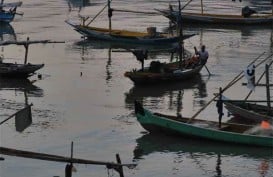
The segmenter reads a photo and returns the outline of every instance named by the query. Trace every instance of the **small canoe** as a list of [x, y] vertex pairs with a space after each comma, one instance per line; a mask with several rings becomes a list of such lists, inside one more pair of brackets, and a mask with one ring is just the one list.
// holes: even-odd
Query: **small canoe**
[[200, 73], [200, 72], [204, 65], [199, 64], [199, 65], [192, 67], [188, 67], [182, 66], [182, 68], [179, 67], [179, 62], [176, 62], [172, 63], [159, 63], [161, 67], [153, 67], [153, 65], [149, 65], [151, 66], [143, 69], [145, 70], [139, 69], [141, 70], [136, 70], [130, 71], [125, 73], [124, 76], [127, 77], [133, 81], [135, 85], [141, 85], [154, 84], [170, 82], [185, 80], [192, 78]]
[[[249, 17], [243, 17], [242, 15], [238, 15], [218, 14], [212, 14], [202, 13], [204, 14], [196, 13], [192, 13], [182, 12], [182, 20], [184, 24], [184, 22], [193, 23], [197, 23], [202, 24], [200, 23], [209, 24], [226, 24], [247, 25], [257, 25], [268, 24], [272, 24], [273, 18], [272, 14], [263, 14], [265, 15], [258, 14], [254, 15], [254, 14]], [[178, 12], [174, 11], [167, 10], [163, 10], [155, 9], [159, 12], [164, 16], [171, 20], [171, 21], [176, 23], [178, 14]]]
[[24, 64], [6, 63], [0, 63], [0, 77], [17, 78], [26, 78], [34, 74], [35, 72], [45, 66], [43, 65], [45, 64], [33, 64], [27, 63], [29, 64]]
[[241, 144], [245, 145], [258, 146], [273, 147], [273, 131], [271, 126], [270, 129], [265, 129], [262, 134], [256, 134], [251, 131], [257, 127], [249, 125], [230, 123], [223, 123], [220, 129], [217, 122], [204, 120], [192, 119], [182, 117], [165, 115], [158, 113], [154, 113], [144, 108], [139, 102], [135, 102], [135, 111], [138, 122], [140, 123], [142, 127], [151, 133], [155, 133], [166, 132], [190, 137], [201, 138], [216, 141], [229, 143], [236, 144]]
[[[175, 44], [179, 42], [179, 37], [177, 36], [170, 36], [169, 34], [156, 32], [155, 36], [150, 36], [148, 32], [140, 32], [123, 30], [113, 29], [112, 28], [111, 33], [108, 28], [100, 28], [88, 26], [86, 26], [74, 24], [68, 21], [65, 22], [71, 25], [74, 29], [85, 37], [91, 39], [96, 39], [108, 41], [115, 41], [125, 43], [141, 44], [152, 45], [160, 45], [171, 44]], [[195, 35], [196, 34], [188, 34], [190, 35], [185, 35], [183, 36], [183, 40], [184, 40], [191, 37]]]
[[258, 104], [252, 103], [245, 101], [233, 101], [229, 99], [226, 97], [222, 96], [222, 98], [224, 101], [225, 108], [236, 117], [239, 117], [247, 119], [254, 121], [261, 122], [262, 120], [266, 120], [272, 122], [273, 122], [273, 108], [270, 109], [270, 111], [268, 111], [268, 107], [267, 106]]

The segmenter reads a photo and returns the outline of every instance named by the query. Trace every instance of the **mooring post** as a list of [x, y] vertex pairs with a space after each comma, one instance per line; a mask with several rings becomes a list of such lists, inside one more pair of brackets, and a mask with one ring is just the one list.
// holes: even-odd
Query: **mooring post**
[[222, 116], [224, 115], [223, 112], [223, 106], [222, 93], [222, 89], [220, 86], [219, 91], [219, 99], [218, 99], [216, 104], [217, 110], [219, 117], [218, 115], [219, 123], [219, 128], [221, 128], [221, 124]]
[[73, 140], [71, 143], [71, 158], [70, 163], [67, 164], [65, 168], [65, 177], [72, 177], [72, 171], [73, 165], [72, 161], [73, 157]]
[[[118, 172], [120, 176], [120, 177], [124, 177], [123, 168], [123, 166], [119, 166], [117, 172], [118, 170]], [[119, 154], [116, 154], [116, 159], [118, 164], [121, 164], [121, 160]]]

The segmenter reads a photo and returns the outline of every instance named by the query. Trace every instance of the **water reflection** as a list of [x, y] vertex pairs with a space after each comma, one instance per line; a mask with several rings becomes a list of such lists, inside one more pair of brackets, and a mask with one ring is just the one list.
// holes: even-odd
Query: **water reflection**
[[111, 62], [112, 64], [111, 56], [112, 50], [113, 49], [109, 48], [108, 53], [108, 59], [106, 65], [106, 83], [109, 84], [111, 80], [112, 76], [112, 73], [110, 69], [111, 69]]
[[[206, 97], [207, 95], [206, 83], [202, 78], [200, 74], [198, 74], [193, 78], [184, 82], [173, 83], [169, 83], [165, 85], [157, 85], [157, 87], [151, 86], [135, 86], [130, 89], [129, 92], [125, 93], [125, 98], [126, 108], [131, 109], [132, 109], [134, 105], [134, 101], [137, 100], [143, 103], [149, 104], [149, 101], [154, 102], [154, 99], [150, 100], [150, 98], [158, 98], [162, 100], [166, 98], [167, 96], [168, 102], [168, 109], [173, 110], [171, 109], [175, 109], [177, 114], [178, 114], [182, 111], [183, 107], [183, 103], [182, 101], [185, 89], [186, 90], [192, 90], [194, 99], [197, 99]], [[201, 103], [199, 102], [201, 101], [196, 101], [197, 102]]]
[[168, 49], [172, 49], [174, 46], [172, 44], [162, 45], [147, 45], [130, 43], [126, 43], [111, 41], [100, 40], [96, 39], [91, 39], [93, 40], [83, 40], [75, 42], [73, 46], [71, 47], [77, 50], [84, 48], [87, 50], [90, 49], [110, 49], [108, 48], [117, 49], [139, 49], [154, 50], [163, 49], [167, 50]]
[[13, 28], [10, 24], [1, 24], [0, 22], [0, 41], [3, 41], [16, 40], [16, 36], [15, 32]]
[[[44, 97], [44, 90], [34, 84], [38, 81], [34, 80], [24, 79], [8, 79], [0, 78], [0, 95], [2, 95], [0, 98], [1, 105], [0, 112], [5, 113], [2, 116], [6, 117], [23, 108], [27, 105], [30, 105], [34, 101], [35, 103], [36, 98]], [[35, 132], [52, 128], [56, 127], [62, 119], [60, 117], [56, 117], [56, 113], [53, 108], [48, 108], [40, 107], [34, 103], [32, 107], [31, 113], [35, 120], [31, 126], [31, 130], [38, 129], [33, 132]], [[23, 102], [19, 101], [23, 98]], [[28, 132], [26, 133], [30, 133], [28, 128]], [[32, 98], [31, 101], [28, 99]]]
[[[16, 109], [20, 108], [21, 109], [25, 107], [26, 108], [19, 112], [15, 115], [15, 123], [16, 131], [22, 132], [28, 127], [32, 124], [32, 115], [28, 98], [31, 97], [42, 97], [43, 95], [43, 90], [33, 84], [34, 82], [27, 79], [10, 79], [0, 78], [0, 93], [8, 94], [10, 91], [14, 91], [15, 95], [19, 95], [23, 94], [24, 99], [24, 103], [17, 102], [19, 101], [14, 102], [9, 99], [7, 99], [1, 98], [1, 109], [3, 109], [5, 113], [7, 110], [11, 110], [11, 112], [18, 111], [20, 111]], [[8, 115], [3, 115], [6, 116], [10, 116]]]
[[34, 97], [42, 97], [43, 95], [43, 90], [40, 88], [34, 85], [35, 81], [31, 81], [28, 79], [12, 79], [0, 78], [0, 91], [3, 90], [13, 90], [16, 92], [24, 92], [27, 96]]
[[32, 84], [34, 83], [27, 79], [8, 79], [0, 78], [0, 93], [9, 94], [7, 93], [14, 92], [15, 96], [23, 95], [24, 100], [23, 104], [22, 102], [15, 101], [15, 102], [9, 99], [1, 98], [0, 97], [1, 104], [2, 102], [1, 109], [6, 110], [14, 110], [20, 108], [25, 107], [25, 105], [29, 105], [29, 100], [28, 102], [29, 97], [42, 97], [43, 95], [43, 90], [40, 88]]
[[[241, 35], [241, 37], [247, 37], [256, 35], [256, 33], [267, 33], [272, 34], [272, 30], [273, 26], [272, 24], [259, 25], [247, 26], [231, 25], [219, 24], [201, 24], [203, 25], [197, 24], [184, 24], [183, 26], [183, 30], [186, 32], [190, 32], [195, 33], [201, 35], [202, 32], [223, 32], [227, 31], [232, 32], [230, 31], [239, 32]], [[164, 31], [168, 31], [170, 29], [166, 27]], [[175, 27], [171, 28], [174, 29], [175, 29]]]
[[217, 167], [218, 173], [219, 175], [221, 170], [220, 166], [221, 164], [220, 156], [239, 156], [247, 158], [252, 158], [256, 159], [267, 160], [272, 158], [273, 153], [271, 148], [261, 147], [255, 147], [239, 145], [232, 145], [225, 143], [216, 142], [203, 140], [204, 139], [193, 139], [185, 137], [185, 138], [181, 137], [169, 136], [165, 134], [146, 134], [135, 140], [137, 144], [134, 150], [134, 159], [139, 160], [144, 158], [149, 155], [157, 152], [161, 152], [166, 153], [173, 152], [179, 154], [191, 154], [191, 156], [197, 155], [202, 156], [211, 155], [209, 156], [218, 155], [217, 163]]

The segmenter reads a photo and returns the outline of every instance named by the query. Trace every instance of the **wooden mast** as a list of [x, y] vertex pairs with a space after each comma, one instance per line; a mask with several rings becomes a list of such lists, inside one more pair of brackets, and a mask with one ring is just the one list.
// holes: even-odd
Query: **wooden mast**
[[179, 48], [178, 46], [179, 54], [179, 67], [182, 68], [182, 64], [183, 54], [184, 53], [183, 48], [183, 35], [182, 26], [182, 22], [181, 7], [181, 2], [182, 1], [178, 0], [179, 6], [179, 13], [178, 22], [179, 38]]
[[203, 0], [201, 0], [201, 14], [203, 14]]

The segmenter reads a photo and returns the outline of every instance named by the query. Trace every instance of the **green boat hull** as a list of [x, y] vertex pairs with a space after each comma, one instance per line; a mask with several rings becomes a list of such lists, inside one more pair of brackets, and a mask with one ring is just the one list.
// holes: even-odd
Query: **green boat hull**
[[[192, 123], [187, 123], [189, 119], [185, 118], [176, 118], [177, 120], [168, 118], [170, 117], [150, 112], [150, 111], [144, 108], [138, 103], [136, 103], [135, 107], [137, 119], [140, 124], [141, 124], [143, 128], [150, 132], [170, 132], [185, 136], [189, 136], [194, 137], [203, 138], [211, 140], [238, 144], [242, 144], [256, 146], [260, 146], [273, 147], [273, 136], [265, 136], [245, 134], [240, 131], [247, 130], [253, 128], [253, 126], [249, 126], [240, 124], [234, 124], [230, 123], [222, 124], [222, 128], [218, 128], [218, 122], [199, 120], [195, 119], [190, 122]], [[183, 122], [178, 120], [183, 119]]]

